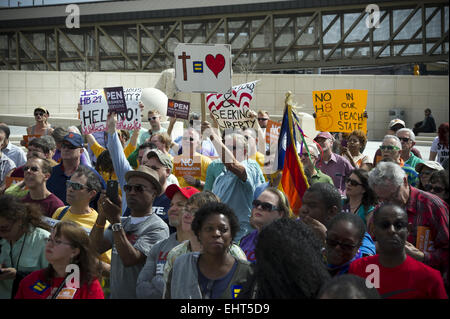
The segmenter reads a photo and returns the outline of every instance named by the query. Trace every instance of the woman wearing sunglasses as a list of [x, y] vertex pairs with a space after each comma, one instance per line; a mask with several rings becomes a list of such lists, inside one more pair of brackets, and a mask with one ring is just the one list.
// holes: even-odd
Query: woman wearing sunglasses
[[343, 201], [343, 212], [349, 212], [360, 217], [363, 221], [366, 226], [367, 222], [370, 218], [377, 203], [376, 196], [373, 190], [369, 187], [368, 180], [368, 172], [363, 169], [355, 169], [346, 179], [346, 197]]
[[351, 262], [362, 257], [363, 257], [363, 252], [360, 248], [364, 239], [366, 228], [363, 222], [359, 217], [349, 213], [343, 212], [338, 214], [330, 221], [327, 229], [324, 256], [328, 270], [331, 276], [341, 275], [347, 273]]
[[23, 203], [17, 197], [10, 195], [0, 196], [0, 299], [9, 299], [14, 297], [18, 288], [19, 282], [28, 274], [36, 270], [46, 267], [48, 263], [45, 257], [45, 252], [46, 240], [49, 236], [50, 227], [42, 220], [42, 214], [40, 209], [34, 205]]
[[438, 196], [445, 202], [450, 205], [449, 184], [449, 175], [447, 170], [440, 170], [432, 173], [430, 177], [429, 182], [425, 187], [425, 191], [427, 191]]
[[[27, 127], [26, 132], [27, 130], [27, 135], [40, 135], [38, 136], [51, 135], [53, 132], [53, 130], [47, 120], [48, 120], [49, 114], [48, 110], [43, 107], [35, 107], [34, 112], [35, 124], [31, 126]], [[26, 144], [25, 140], [21, 140], [20, 143], [22, 146], [26, 146]]]
[[252, 206], [253, 207], [251, 212], [250, 221], [251, 226], [257, 229], [242, 238], [240, 242], [240, 246], [245, 253], [249, 262], [256, 262], [255, 249], [259, 234], [261, 232], [262, 228], [274, 221], [281, 218], [288, 218], [290, 215], [290, 207], [289, 202], [284, 193], [277, 189], [272, 187], [269, 187], [261, 193], [257, 199], [253, 201]]

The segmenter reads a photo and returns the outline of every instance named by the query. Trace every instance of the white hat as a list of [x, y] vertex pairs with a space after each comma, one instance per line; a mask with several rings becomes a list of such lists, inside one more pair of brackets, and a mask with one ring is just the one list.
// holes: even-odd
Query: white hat
[[416, 164], [415, 168], [416, 172], [420, 173], [424, 166], [434, 170], [442, 170], [444, 169], [441, 164], [435, 161], [426, 161], [422, 163], [422, 162]]
[[308, 143], [307, 146], [310, 153], [316, 157], [319, 157], [319, 151], [317, 147], [314, 143]]
[[390, 121], [389, 128], [390, 129], [395, 125], [400, 124], [404, 127], [406, 127], [406, 125], [404, 121], [400, 119], [394, 119]]

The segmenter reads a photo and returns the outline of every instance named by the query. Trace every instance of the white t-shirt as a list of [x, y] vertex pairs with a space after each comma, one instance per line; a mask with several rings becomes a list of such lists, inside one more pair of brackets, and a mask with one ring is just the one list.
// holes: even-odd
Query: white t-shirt
[[433, 141], [432, 145], [430, 149], [430, 152], [434, 152], [437, 153], [437, 157], [436, 161], [440, 163], [441, 165], [444, 161], [444, 160], [448, 158], [449, 154], [449, 148], [444, 145], [439, 143], [439, 138], [437, 135]]

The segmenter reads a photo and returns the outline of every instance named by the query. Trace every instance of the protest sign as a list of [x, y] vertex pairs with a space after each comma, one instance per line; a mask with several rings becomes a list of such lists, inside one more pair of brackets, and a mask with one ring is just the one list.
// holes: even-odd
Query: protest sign
[[182, 156], [175, 156], [174, 159], [174, 165], [173, 174], [178, 177], [183, 177], [187, 175], [200, 178], [201, 174], [201, 157], [199, 156], [190, 157]]
[[123, 87], [112, 87], [108, 88], [104, 88], [105, 95], [107, 103], [109, 108], [109, 112], [122, 113], [128, 112], [127, 111], [127, 106], [125, 101]]
[[[92, 89], [90, 90], [82, 90], [80, 93], [80, 103], [82, 107], [80, 114], [81, 125], [83, 134], [89, 134], [101, 131], [106, 131], [106, 122], [109, 109], [105, 93], [103, 89]], [[118, 120], [116, 125], [116, 129], [133, 130], [141, 127], [141, 114], [139, 106], [139, 102], [142, 91], [141, 88], [128, 88], [123, 89], [123, 93], [127, 108], [126, 113], [118, 113]]]
[[221, 93], [227, 92], [232, 86], [232, 74], [231, 46], [228, 44], [195, 44], [179, 43], [174, 51], [175, 61], [175, 84], [179, 91], [185, 92], [212, 93], [212, 92]]
[[270, 120], [269, 119], [266, 128], [266, 134], [265, 139], [266, 137], [266, 143], [270, 145], [279, 143], [278, 142], [279, 136], [280, 134], [281, 124], [277, 122]]
[[257, 80], [252, 82], [246, 83], [232, 87], [233, 88], [224, 94], [210, 94], [206, 96], [206, 103], [212, 115], [217, 121], [221, 129], [236, 128], [244, 129], [249, 127], [252, 128], [255, 126], [257, 118], [250, 118], [250, 101], [252, 100]]
[[40, 135], [23, 135], [23, 139], [25, 142], [25, 147], [28, 147], [28, 143], [35, 138], [38, 138], [42, 136]]
[[166, 115], [170, 117], [175, 117], [178, 119], [188, 119], [189, 116], [190, 104], [189, 102], [180, 101], [176, 100], [169, 99], [168, 102], [167, 113]]
[[339, 132], [351, 132], [357, 129], [367, 132], [367, 119], [364, 114], [367, 104], [368, 90], [327, 90], [325, 91], [313, 91], [312, 94], [314, 110], [316, 114], [315, 122], [316, 130], [320, 131]]

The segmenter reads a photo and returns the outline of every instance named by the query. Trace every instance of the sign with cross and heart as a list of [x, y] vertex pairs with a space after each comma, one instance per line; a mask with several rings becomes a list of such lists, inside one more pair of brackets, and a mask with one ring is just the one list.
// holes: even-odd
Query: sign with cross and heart
[[179, 91], [186, 92], [211, 93], [224, 93], [231, 89], [232, 85], [232, 73], [231, 46], [227, 44], [193, 44], [179, 43], [174, 51], [175, 59], [175, 84]]

